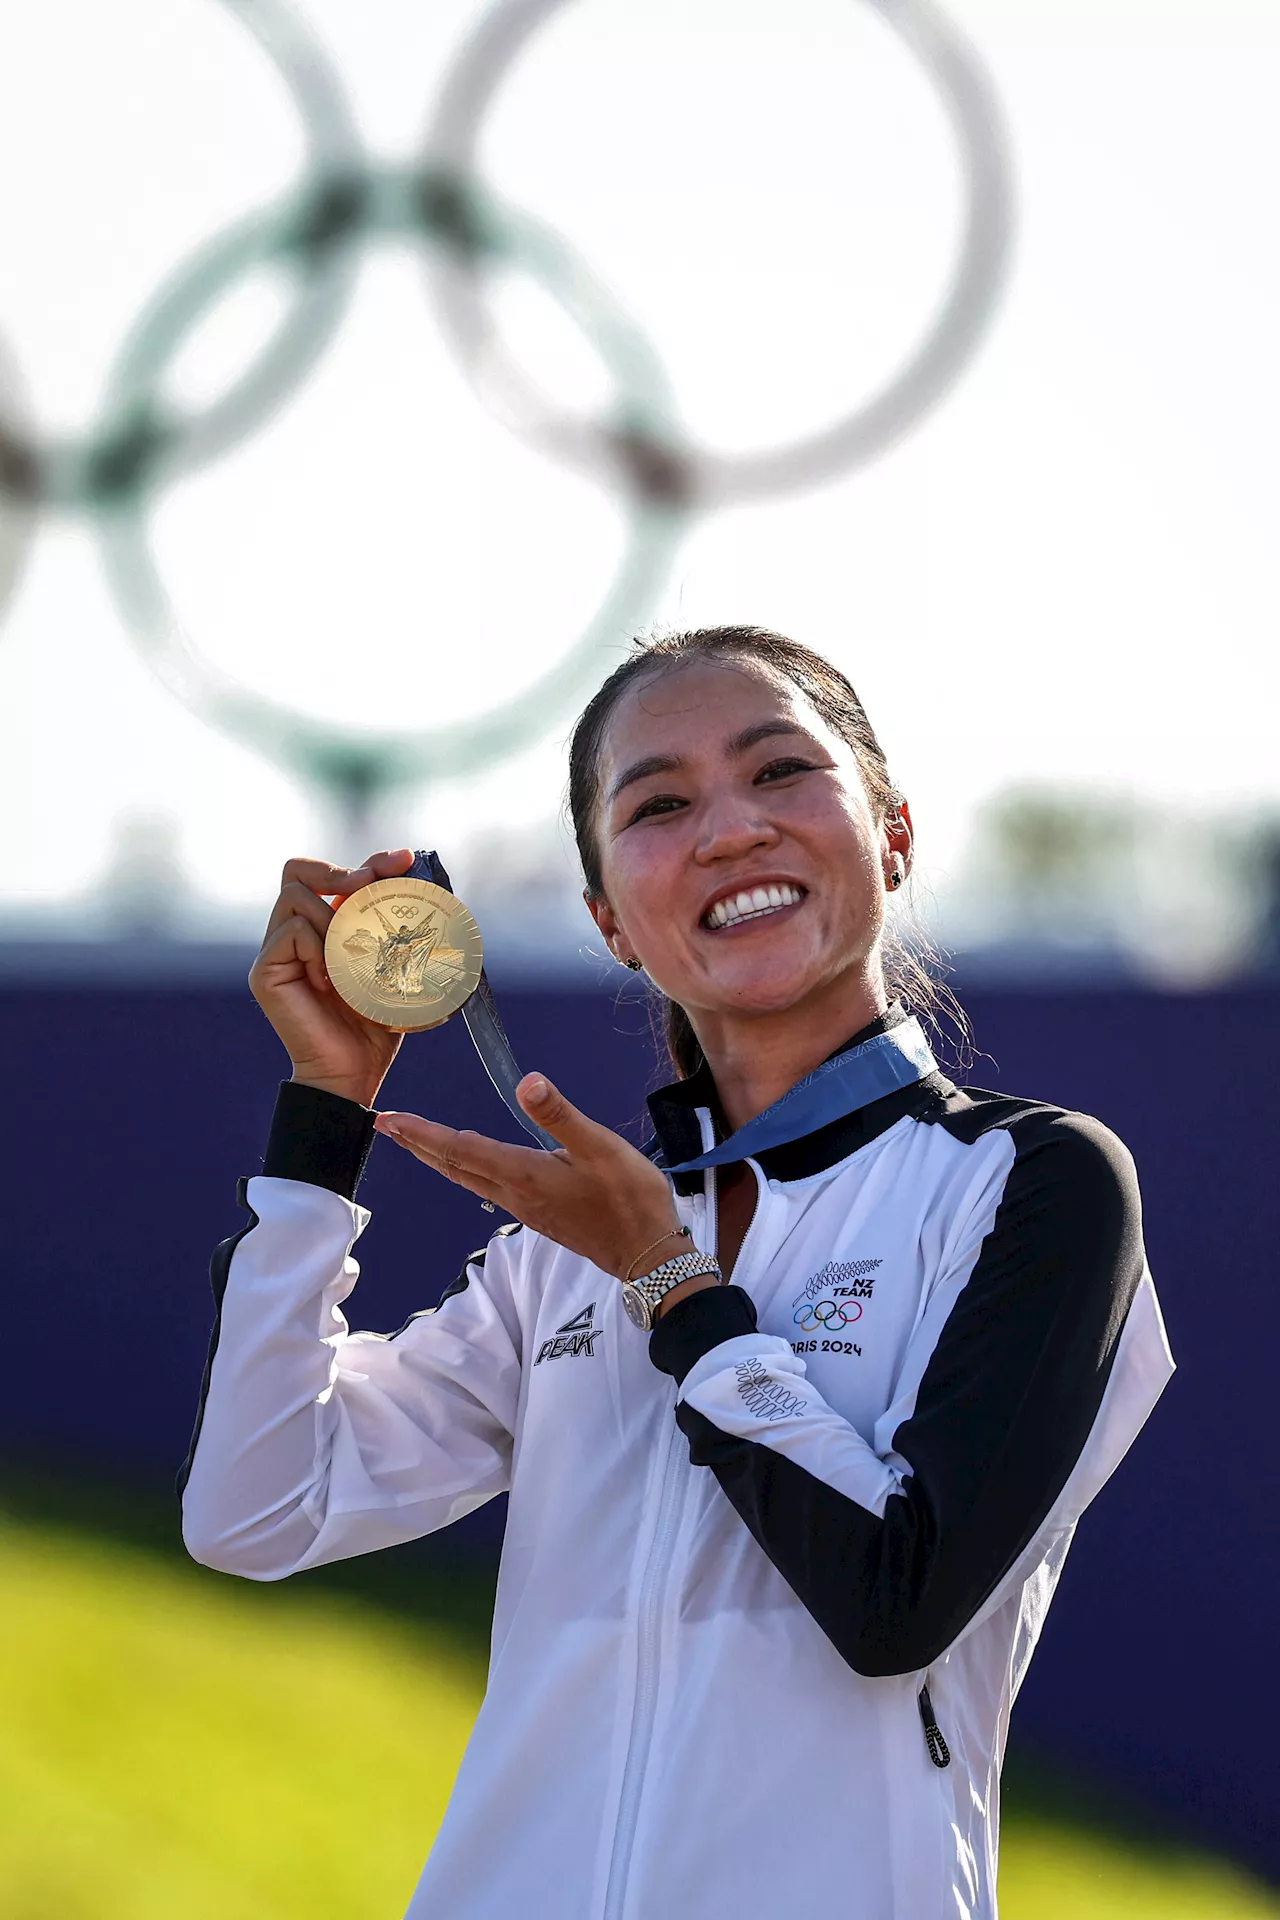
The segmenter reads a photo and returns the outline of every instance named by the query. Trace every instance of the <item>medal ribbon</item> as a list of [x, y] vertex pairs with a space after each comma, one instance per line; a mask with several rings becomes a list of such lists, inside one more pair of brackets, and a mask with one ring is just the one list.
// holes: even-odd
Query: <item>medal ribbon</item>
[[828, 1060], [798, 1082], [776, 1102], [708, 1152], [672, 1167], [667, 1172], [687, 1173], [738, 1162], [807, 1135], [937, 1071], [937, 1064], [917, 1018], [909, 1017], [892, 1028]]
[[[544, 1148], [557, 1151], [559, 1143], [524, 1112], [516, 1098], [516, 1088], [523, 1077], [500, 1019], [490, 984], [482, 966], [478, 986], [461, 1010], [475, 1049], [493, 1085], [508, 1108], [521, 1125]], [[452, 894], [453, 890], [448, 874], [435, 851], [418, 850], [406, 876], [431, 882]]]

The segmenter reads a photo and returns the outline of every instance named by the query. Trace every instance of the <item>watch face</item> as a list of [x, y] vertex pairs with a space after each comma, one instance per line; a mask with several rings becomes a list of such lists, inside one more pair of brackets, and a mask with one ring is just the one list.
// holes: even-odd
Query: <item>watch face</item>
[[624, 1308], [630, 1320], [642, 1331], [649, 1331], [651, 1324], [651, 1315], [648, 1304], [638, 1288], [629, 1284], [624, 1284], [623, 1289]]

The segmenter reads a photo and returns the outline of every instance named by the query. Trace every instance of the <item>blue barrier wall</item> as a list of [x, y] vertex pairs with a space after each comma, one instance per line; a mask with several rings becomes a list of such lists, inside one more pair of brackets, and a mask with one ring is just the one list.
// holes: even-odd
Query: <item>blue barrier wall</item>
[[[1273, 1381], [1280, 1342], [1280, 1140], [1272, 1082], [1280, 1056], [1280, 994], [1263, 992], [1180, 998], [1130, 992], [964, 994], [981, 1054], [970, 1079], [1097, 1113], [1132, 1146], [1143, 1179], [1150, 1255], [1180, 1370], [1132, 1454], [1083, 1522], [1016, 1720], [1043, 1746], [1170, 1809], [1187, 1826], [1280, 1876], [1280, 1750], [1270, 1638], [1280, 1581]], [[184, 1454], [210, 1314], [204, 1273], [212, 1243], [238, 1227], [234, 1179], [256, 1168], [283, 1056], [245, 989], [22, 988], [0, 990], [0, 1026], [9, 1111], [8, 1352], [0, 1411], [0, 1448], [64, 1462], [168, 1470]], [[434, 1299], [493, 1224], [477, 1203], [379, 1140], [361, 1196], [376, 1216], [363, 1244], [357, 1323], [388, 1329]], [[637, 1130], [653, 1066], [646, 1011], [634, 1001], [533, 991], [504, 993], [503, 1010], [521, 1062], [548, 1069], [572, 1098], [612, 1125]], [[480, 1072], [460, 1021], [406, 1045], [383, 1101], [509, 1135], [510, 1124]]]

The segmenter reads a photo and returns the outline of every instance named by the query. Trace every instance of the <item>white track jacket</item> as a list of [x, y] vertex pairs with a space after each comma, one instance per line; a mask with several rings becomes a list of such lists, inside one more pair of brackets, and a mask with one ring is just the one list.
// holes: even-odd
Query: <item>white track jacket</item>
[[[646, 1338], [627, 1321], [615, 1279], [536, 1233], [508, 1225], [471, 1259], [440, 1303], [391, 1336], [350, 1331], [342, 1308], [359, 1276], [353, 1249], [370, 1216], [353, 1199], [373, 1127], [365, 1109], [305, 1087], [283, 1087], [263, 1173], [243, 1186], [253, 1222], [214, 1256], [220, 1310], [184, 1492], [184, 1539], [198, 1561], [263, 1581], [430, 1533], [509, 1489], [488, 1688], [444, 1823], [408, 1913], [423, 1920], [995, 1920], [999, 1771], [1009, 1716], [1079, 1517], [1131, 1444], [1173, 1369], [1142, 1247], [1132, 1161], [1098, 1122], [1036, 1103], [955, 1087], [937, 1073], [750, 1162], [760, 1191], [731, 1285], [687, 1298]], [[714, 1088], [697, 1076], [650, 1101], [667, 1166], [714, 1144]], [[677, 1206], [700, 1248], [715, 1251], [714, 1175], [677, 1175]]]

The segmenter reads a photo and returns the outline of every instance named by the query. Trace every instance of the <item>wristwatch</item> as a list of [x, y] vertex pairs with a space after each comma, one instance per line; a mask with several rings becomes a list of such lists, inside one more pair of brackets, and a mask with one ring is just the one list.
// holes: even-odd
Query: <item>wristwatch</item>
[[631, 1321], [642, 1331], [650, 1331], [654, 1324], [654, 1311], [665, 1295], [688, 1279], [703, 1276], [713, 1276], [719, 1283], [722, 1278], [720, 1265], [714, 1257], [695, 1251], [675, 1256], [634, 1281], [623, 1281], [622, 1286], [624, 1308]]

